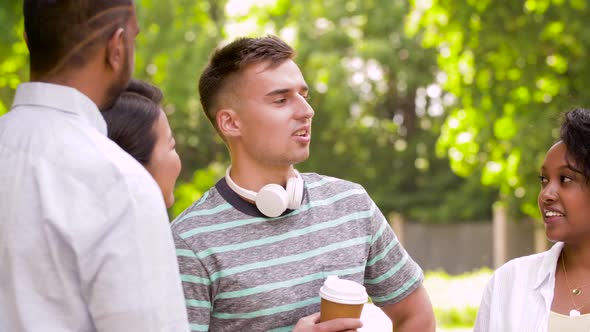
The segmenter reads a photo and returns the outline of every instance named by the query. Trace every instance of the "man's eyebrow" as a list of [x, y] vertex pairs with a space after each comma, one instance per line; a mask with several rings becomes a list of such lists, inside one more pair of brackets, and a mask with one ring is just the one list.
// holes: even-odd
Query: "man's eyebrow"
[[[272, 96], [284, 94], [288, 93], [293, 90], [288, 88], [285, 88], [281, 89], [277, 89], [270, 92], [265, 95], [267, 96]], [[307, 92], [309, 91], [309, 87], [306, 85], [304, 86], [302, 86], [300, 90], [303, 92]]]
[[287, 93], [291, 91], [291, 89], [285, 88], [281, 89], [277, 89], [270, 92], [266, 94], [266, 96], [270, 96], [279, 95]]

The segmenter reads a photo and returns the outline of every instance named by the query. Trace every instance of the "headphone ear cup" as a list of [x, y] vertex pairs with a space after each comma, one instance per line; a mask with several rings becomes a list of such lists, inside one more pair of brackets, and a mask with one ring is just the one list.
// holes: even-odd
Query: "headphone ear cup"
[[269, 217], [277, 217], [281, 215], [287, 208], [289, 203], [287, 193], [283, 187], [277, 184], [268, 184], [259, 191], [256, 196], [256, 205], [260, 212]]
[[302, 177], [298, 173], [298, 176], [289, 178], [286, 187], [288, 195], [289, 200], [288, 209], [298, 209], [301, 204], [303, 192], [303, 181]]

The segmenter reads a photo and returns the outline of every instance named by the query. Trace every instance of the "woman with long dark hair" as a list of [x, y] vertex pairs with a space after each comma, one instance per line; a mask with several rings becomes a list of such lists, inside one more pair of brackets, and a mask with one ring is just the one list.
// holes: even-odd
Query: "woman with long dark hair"
[[163, 97], [162, 92], [156, 87], [143, 81], [132, 80], [111, 108], [102, 113], [107, 123], [108, 137], [143, 165], [156, 181], [162, 192], [166, 207], [171, 207], [174, 202], [174, 187], [181, 170], [181, 161], [175, 149], [175, 141], [166, 115], [162, 109], [161, 104]]

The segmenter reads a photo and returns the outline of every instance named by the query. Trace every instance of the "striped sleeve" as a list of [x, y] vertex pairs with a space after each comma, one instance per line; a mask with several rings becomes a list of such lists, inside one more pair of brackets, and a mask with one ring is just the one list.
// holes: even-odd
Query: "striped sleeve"
[[208, 273], [189, 245], [181, 238], [173, 228], [173, 232], [176, 251], [182, 282], [189, 321], [191, 331], [209, 331], [210, 318], [210, 314], [212, 306], [211, 295], [211, 282]]
[[364, 282], [368, 293], [375, 304], [380, 307], [399, 302], [419, 287], [422, 282], [424, 277], [421, 269], [418, 265], [409, 255], [398, 240], [384, 216], [371, 199], [371, 203], [375, 208], [371, 209], [374, 211], [370, 219], [374, 230], [371, 242], [369, 255], [365, 271]]

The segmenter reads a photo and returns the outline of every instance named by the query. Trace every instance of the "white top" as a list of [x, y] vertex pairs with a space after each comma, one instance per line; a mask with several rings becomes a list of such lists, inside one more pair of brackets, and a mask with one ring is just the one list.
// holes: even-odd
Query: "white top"
[[188, 331], [188, 325], [175, 252], [162, 196], [155, 182], [143, 167], [106, 137], [106, 124], [97, 107], [89, 98], [72, 88], [44, 83], [24, 83], [18, 87], [11, 111], [0, 119], [0, 331], [20, 332], [25, 331], [110, 331]]
[[550, 314], [548, 332], [590, 332], [590, 314], [586, 314], [572, 317], [551, 311]]
[[556, 265], [563, 246], [563, 242], [557, 242], [550, 250], [541, 253], [514, 259], [508, 262], [495, 271], [484, 292], [477, 317], [474, 332], [529, 332], [546, 332], [548, 328], [550, 310], [553, 299]]

